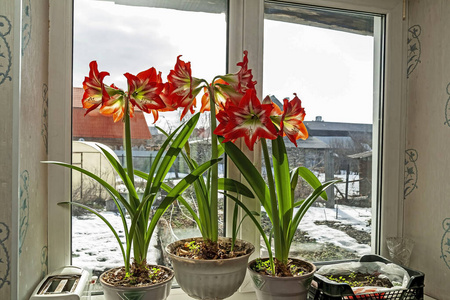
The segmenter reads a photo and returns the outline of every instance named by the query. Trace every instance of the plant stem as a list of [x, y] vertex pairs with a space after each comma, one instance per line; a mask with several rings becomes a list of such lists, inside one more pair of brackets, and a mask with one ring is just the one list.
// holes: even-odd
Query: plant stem
[[131, 136], [130, 122], [129, 107], [129, 101], [128, 96], [124, 95], [125, 101], [125, 114], [124, 118], [125, 122], [124, 131], [124, 144], [126, 160], [126, 166], [128, 175], [130, 179], [134, 186], [134, 177], [133, 162], [132, 157]]
[[[211, 242], [216, 243], [218, 240], [218, 164], [214, 164], [211, 168], [211, 180], [210, 193], [211, 225]], [[210, 121], [211, 143], [211, 159], [218, 159], [218, 153], [217, 136], [213, 133], [216, 128], [215, 95], [214, 97], [214, 84], [210, 84], [212, 85], [208, 85], [208, 90], [210, 97]]]
[[[124, 121], [124, 143], [123, 141], [125, 152], [125, 156], [126, 162], [125, 160], [128, 175], [134, 186], [134, 176], [132, 156], [131, 141], [130, 117], [129, 112], [129, 100], [127, 95], [124, 95], [125, 106]], [[128, 256], [125, 262], [125, 270], [128, 274], [130, 270], [130, 261]], [[128, 191], [128, 199], [129, 202], [133, 207], [134, 203], [131, 193]]]
[[[278, 255], [282, 254], [282, 247], [280, 238], [281, 236], [278, 212], [277, 203], [274, 180], [272, 172], [270, 159], [266, 139], [261, 137], [261, 142], [263, 154], [268, 180], [268, 185], [270, 193], [270, 198], [272, 213], [272, 223], [274, 232], [275, 252], [275, 256], [278, 260]], [[272, 274], [275, 274], [275, 267], [272, 258], [271, 263]]]
[[[129, 108], [129, 99], [127, 95], [124, 95], [125, 104], [124, 123], [124, 144], [126, 161], [126, 165], [127, 173], [133, 186], [135, 186], [134, 181], [134, 177], [133, 158], [131, 142], [131, 130]], [[146, 258], [146, 253], [142, 253], [143, 249], [142, 243], [143, 244], [142, 238], [143, 233], [141, 229], [146, 227], [145, 217], [141, 215], [136, 229], [133, 236], [134, 244], [134, 257], [135, 261], [139, 266]], [[128, 193], [128, 199], [130, 204], [133, 209], [136, 209], [139, 205], [139, 199], [134, 199], [130, 191]], [[130, 263], [129, 260], [126, 264], [126, 272], [129, 272]]]

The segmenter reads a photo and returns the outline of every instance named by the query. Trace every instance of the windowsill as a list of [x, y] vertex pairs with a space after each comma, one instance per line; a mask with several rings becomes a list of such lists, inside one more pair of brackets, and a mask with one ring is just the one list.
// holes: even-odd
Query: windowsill
[[[193, 299], [190, 297], [179, 288], [174, 288], [176, 289], [172, 289], [170, 294], [167, 299], [168, 300], [182, 300]], [[256, 294], [253, 292], [249, 292], [243, 293], [237, 292], [232, 296], [226, 299], [233, 300], [256, 300]], [[104, 299], [103, 295], [99, 295], [97, 296], [93, 296], [92, 295], [91, 300], [104, 300]], [[432, 300], [431, 298], [428, 300]]]
[[[226, 299], [233, 300], [256, 300], [256, 295], [254, 292], [242, 293], [237, 292], [232, 296]], [[187, 295], [180, 289], [172, 289], [172, 290], [167, 300], [178, 300], [193, 299]], [[103, 294], [98, 296], [93, 296], [92, 295], [91, 300], [104, 300]], [[424, 295], [424, 300], [437, 300], [433, 298], [426, 295]]]

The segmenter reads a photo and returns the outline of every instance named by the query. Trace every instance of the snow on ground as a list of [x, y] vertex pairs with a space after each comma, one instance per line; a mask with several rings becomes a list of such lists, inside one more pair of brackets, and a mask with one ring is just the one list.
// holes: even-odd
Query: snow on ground
[[[84, 217], [72, 217], [72, 264], [86, 269], [99, 271], [124, 265], [122, 253], [119, 245], [116, 239], [107, 225], [96, 216], [91, 215]], [[123, 243], [125, 242], [125, 234], [124, 236], [122, 221], [119, 214], [112, 212], [103, 212], [102, 214], [111, 224], [117, 231]], [[148, 263], [155, 263], [159, 256], [159, 252], [155, 249], [156, 239], [152, 239], [149, 249], [150, 253]], [[128, 226], [131, 219], [127, 218]]]
[[343, 224], [348, 224], [359, 230], [365, 231], [369, 233], [371, 232], [370, 226], [367, 226], [368, 222], [371, 218], [371, 208], [364, 208], [338, 205], [336, 219], [336, 209], [321, 207], [311, 207], [305, 215], [299, 227], [302, 231], [305, 231], [319, 243], [323, 243], [327, 242], [351, 251], [355, 251], [360, 255], [371, 253], [371, 247], [368, 245], [359, 244], [355, 239], [348, 236], [345, 232], [331, 228], [326, 225], [317, 225], [313, 223], [316, 221], [337, 221]]
[[[123, 261], [121, 252], [117, 242], [107, 226], [98, 218], [94, 216], [88, 216], [86, 217], [73, 217], [72, 222], [73, 238], [72, 242], [73, 264], [91, 270], [102, 270], [123, 265]], [[360, 255], [370, 253], [371, 249], [369, 245], [358, 244], [356, 240], [350, 237], [343, 232], [329, 227], [325, 225], [316, 225], [313, 221], [338, 221], [344, 224], [350, 224], [356, 228], [370, 233], [370, 227], [366, 226], [369, 219], [371, 219], [371, 209], [338, 205], [338, 217], [336, 220], [336, 209], [320, 207], [311, 207], [300, 224], [300, 229], [306, 232], [320, 243], [328, 242], [351, 251], [355, 251]], [[105, 212], [101, 214], [106, 217], [111, 223], [114, 228], [122, 228], [122, 222], [118, 214], [111, 212]], [[148, 262], [155, 264], [160, 255], [155, 246], [157, 240], [153, 237]], [[124, 241], [124, 235], [123, 231], [119, 231], [120, 236]]]

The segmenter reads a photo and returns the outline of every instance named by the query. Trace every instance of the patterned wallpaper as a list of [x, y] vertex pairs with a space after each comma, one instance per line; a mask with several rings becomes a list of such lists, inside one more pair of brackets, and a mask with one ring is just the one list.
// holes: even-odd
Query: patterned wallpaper
[[21, 51], [22, 63], [22, 96], [20, 112], [20, 190], [19, 225], [19, 299], [28, 299], [35, 287], [47, 273], [47, 167], [39, 162], [47, 159], [47, 147], [48, 69], [48, 1], [40, 1], [22, 0], [22, 47]]
[[[18, 294], [17, 299], [29, 299], [34, 288], [48, 272], [47, 243], [47, 167], [39, 162], [47, 159], [47, 136], [48, 86], [48, 0], [40, 1], [22, 0], [22, 11], [21, 50], [14, 49], [14, 29], [15, 1], [0, 1], [0, 89], [2, 110], [0, 110], [1, 133], [0, 150], [0, 166], [2, 170], [0, 177], [1, 194], [0, 201], [0, 299], [16, 298], [11, 289], [13, 283], [17, 285]], [[13, 127], [13, 87], [12, 70], [19, 66], [14, 66], [16, 54], [21, 58], [21, 94], [19, 110], [19, 170], [13, 171], [12, 154], [14, 150], [12, 141]], [[17, 183], [18, 203], [14, 204], [18, 211], [17, 217], [11, 215], [13, 204], [11, 199], [16, 199], [13, 195], [12, 187], [15, 181], [12, 174], [18, 174]], [[17, 244], [12, 248], [11, 232], [18, 231]], [[17, 221], [18, 227], [15, 231], [10, 227]], [[13, 258], [17, 258], [18, 264], [13, 264]], [[18, 281], [13, 277], [17, 273]]]
[[407, 134], [405, 162], [404, 211], [404, 236], [416, 241], [411, 260], [411, 267], [425, 272], [425, 290], [428, 295], [437, 299], [450, 299], [450, 287], [448, 283], [450, 276], [450, 186], [447, 182], [450, 159], [446, 152], [450, 145], [450, 37], [448, 30], [450, 23], [450, 0], [408, 0], [407, 63], [406, 75], [407, 79]]
[[12, 198], [12, 163], [11, 157], [12, 139], [12, 117], [10, 113], [12, 110], [12, 97], [13, 93], [12, 72], [12, 65], [13, 55], [12, 51], [13, 39], [12, 27], [13, 21], [13, 3], [2, 1], [0, 5], [0, 102], [2, 108], [0, 111], [0, 168], [3, 172], [0, 172], [0, 299], [10, 299], [11, 283], [11, 227], [12, 221], [11, 214], [12, 204], [10, 199]]
[[[450, 24], [450, 0], [408, 0], [408, 8], [405, 76], [407, 83], [407, 134], [404, 173], [404, 236], [416, 241], [411, 260], [411, 267], [426, 272], [426, 292], [437, 299], [450, 299], [450, 286], [448, 282], [450, 275], [450, 186], [446, 181], [450, 167], [450, 156], [446, 155], [446, 150], [450, 147], [450, 36], [447, 32]], [[48, 66], [47, 62], [48, 44], [48, 1], [23, 0], [22, 48], [19, 52], [22, 58], [22, 98], [20, 110], [20, 191], [18, 240], [19, 270], [19, 299], [28, 299], [34, 287], [48, 273], [47, 218], [47, 169], [38, 162], [47, 158]], [[13, 42], [12, 25], [13, 6], [2, 0], [0, 7], [0, 93], [12, 100], [12, 46]], [[10, 204], [0, 199], [2, 207], [0, 211], [0, 299], [9, 299], [11, 280], [11, 245]], [[11, 182], [3, 175], [0, 182], [2, 186], [2, 199], [12, 199], [5, 186]], [[3, 169], [9, 170], [4, 163], [12, 154], [0, 152]], [[7, 125], [11, 118], [4, 112], [0, 112], [0, 119]], [[9, 149], [8, 142], [0, 142], [2, 149]], [[12, 132], [8, 126], [4, 126], [8, 132]]]

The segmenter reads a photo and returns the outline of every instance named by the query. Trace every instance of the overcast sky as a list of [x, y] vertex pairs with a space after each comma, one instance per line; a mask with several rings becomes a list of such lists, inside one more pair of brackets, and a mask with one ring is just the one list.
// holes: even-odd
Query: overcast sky
[[[127, 88], [124, 73], [128, 72], [134, 74], [152, 67], [162, 72], [164, 80], [175, 64], [177, 56], [181, 54], [183, 59], [191, 62], [193, 76], [210, 80], [216, 75], [226, 73], [226, 24], [225, 15], [187, 12], [173, 10], [117, 5], [109, 1], [75, 0], [74, 53], [74, 86], [81, 87], [85, 76], [89, 74], [89, 61], [97, 60], [100, 71], [107, 71], [112, 75], [105, 78], [106, 85], [113, 83], [123, 89]], [[264, 74], [263, 94], [273, 94], [281, 100], [285, 97], [291, 97], [295, 91], [301, 99], [307, 114], [306, 120], [312, 120], [319, 115], [326, 121], [361, 123], [372, 123], [373, 79], [373, 38], [331, 30], [272, 21], [265, 21]]]

